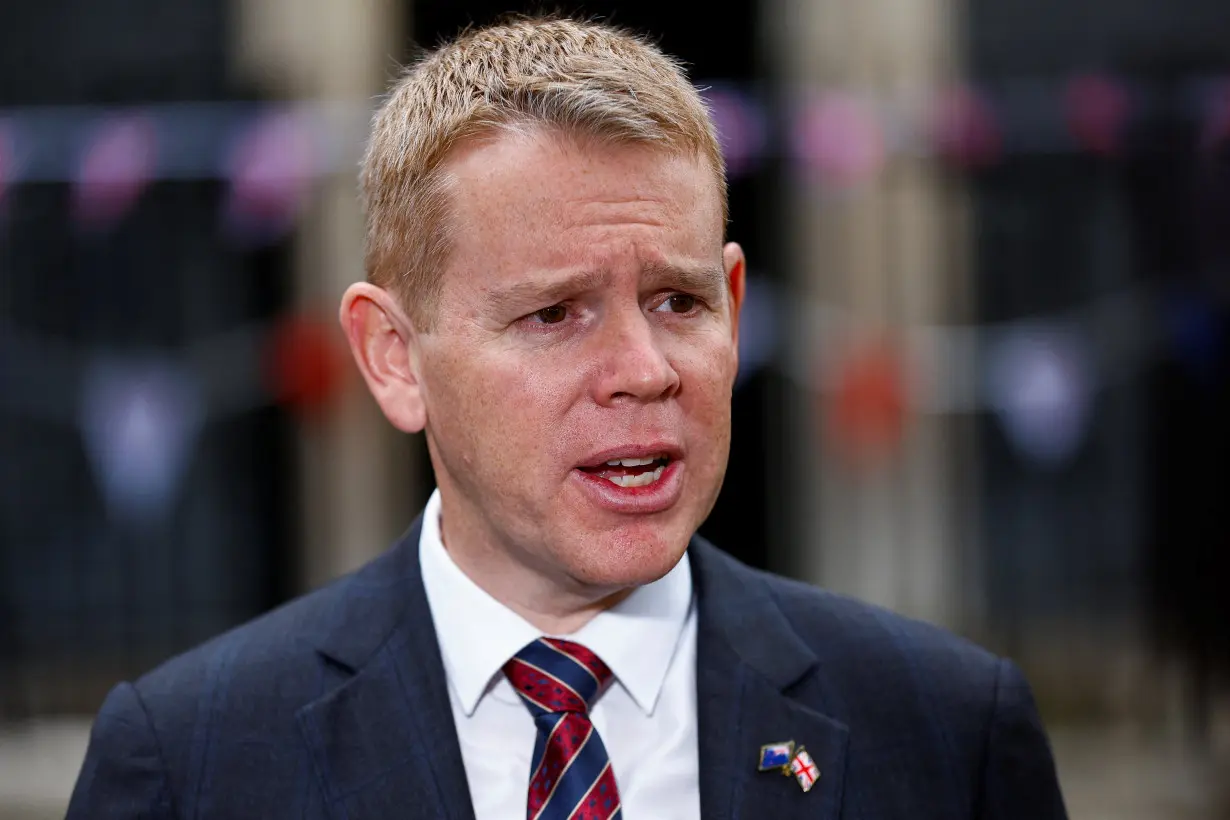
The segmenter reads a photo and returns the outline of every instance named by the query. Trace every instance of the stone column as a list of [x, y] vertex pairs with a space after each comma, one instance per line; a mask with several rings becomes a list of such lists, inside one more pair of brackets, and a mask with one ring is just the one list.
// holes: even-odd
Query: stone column
[[[295, 299], [303, 308], [323, 311], [330, 322], [345, 286], [364, 277], [362, 254], [362, 217], [357, 196], [357, 161], [369, 109], [395, 72], [403, 51], [404, 11], [408, 4], [392, 0], [239, 0], [235, 10], [235, 66], [246, 78], [284, 98], [321, 104], [336, 114], [335, 127], [350, 138], [354, 162], [341, 162], [335, 173], [319, 181], [299, 234], [295, 268]], [[356, 377], [323, 420], [304, 426], [301, 438], [301, 585], [308, 589], [355, 567], [382, 551], [409, 521], [414, 444], [390, 427]]]
[[[969, 494], [960, 490], [973, 465], [964, 424], [943, 412], [943, 401], [927, 389], [931, 366], [971, 367], [943, 353], [948, 336], [933, 329], [964, 319], [969, 290], [964, 198], [957, 181], [944, 173], [937, 160], [908, 141], [891, 148], [898, 137], [890, 130], [886, 164], [862, 182], [839, 189], [798, 168], [790, 173], [787, 237], [796, 310], [791, 320], [790, 368], [818, 393], [848, 342], [882, 336], [901, 343], [916, 411], [908, 416], [903, 441], [892, 457], [860, 470], [843, 463], [822, 431], [832, 404], [820, 399], [791, 413], [794, 439], [800, 442], [794, 468], [782, 481], [800, 495], [792, 506], [799, 518], [790, 529], [803, 535], [794, 570], [802, 578], [929, 620], [954, 626], [974, 597], [969, 588], [976, 576], [966, 570], [974, 515]], [[870, 102], [877, 118], [890, 122], [906, 112], [926, 110], [926, 100], [952, 82], [958, 71], [960, 10], [957, 0], [770, 0], [764, 4], [766, 48], [794, 111], [812, 94], [844, 90]]]

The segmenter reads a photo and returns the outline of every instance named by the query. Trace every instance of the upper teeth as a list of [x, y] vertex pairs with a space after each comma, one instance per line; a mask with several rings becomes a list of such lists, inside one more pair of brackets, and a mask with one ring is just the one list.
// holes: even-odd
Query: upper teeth
[[607, 466], [618, 466], [631, 467], [648, 466], [661, 458], [661, 455], [641, 458], [628, 458], [616, 459], [606, 462]]
[[662, 476], [665, 470], [665, 466], [659, 466], [652, 471], [638, 474], [613, 474], [606, 477], [608, 481], [622, 487], [636, 487], [645, 486], [657, 482]]

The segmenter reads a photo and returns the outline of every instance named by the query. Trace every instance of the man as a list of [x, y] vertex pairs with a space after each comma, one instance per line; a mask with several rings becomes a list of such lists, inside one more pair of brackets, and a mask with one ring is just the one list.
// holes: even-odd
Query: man
[[114, 689], [102, 708], [69, 814], [73, 817], [627, 818], [1063, 818], [1049, 749], [1025, 681], [1014, 666], [931, 627], [741, 566], [693, 535], [715, 502], [725, 470], [745, 262], [738, 244], [723, 244], [726, 202], [723, 165], [708, 114], [676, 63], [634, 36], [597, 25], [563, 20], [521, 20], [465, 34], [422, 60], [401, 80], [377, 116], [362, 175], [368, 216], [367, 281], [348, 289], [340, 318], [369, 389], [394, 427], [425, 434], [438, 486], [423, 515], [388, 553], [354, 574]]

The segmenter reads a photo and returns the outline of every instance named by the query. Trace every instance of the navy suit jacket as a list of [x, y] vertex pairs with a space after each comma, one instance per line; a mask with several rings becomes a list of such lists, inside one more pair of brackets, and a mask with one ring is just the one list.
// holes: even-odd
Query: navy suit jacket
[[[1051, 754], [1027, 684], [1015, 666], [940, 630], [821, 590], [750, 569], [698, 538], [689, 547], [698, 604], [698, 717], [701, 809], [704, 818], [821, 818], [825, 820], [1054, 820], [1065, 817]], [[116, 686], [100, 710], [68, 814], [69, 818], [473, 818], [442, 662], [420, 573], [417, 523], [391, 550], [355, 573], [168, 662], [135, 683]], [[805, 794], [792, 778], [756, 771], [760, 745], [790, 739], [806, 746], [822, 773], [816, 786]]]

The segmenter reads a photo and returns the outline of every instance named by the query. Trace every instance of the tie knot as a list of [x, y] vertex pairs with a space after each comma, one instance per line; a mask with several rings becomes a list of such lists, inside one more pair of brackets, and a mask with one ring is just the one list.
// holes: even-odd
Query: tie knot
[[529, 709], [536, 717], [541, 714], [565, 712], [586, 713], [595, 696], [609, 681], [612, 675], [611, 670], [598, 656], [580, 644], [555, 638], [544, 638], [532, 641], [503, 666], [505, 675]]

